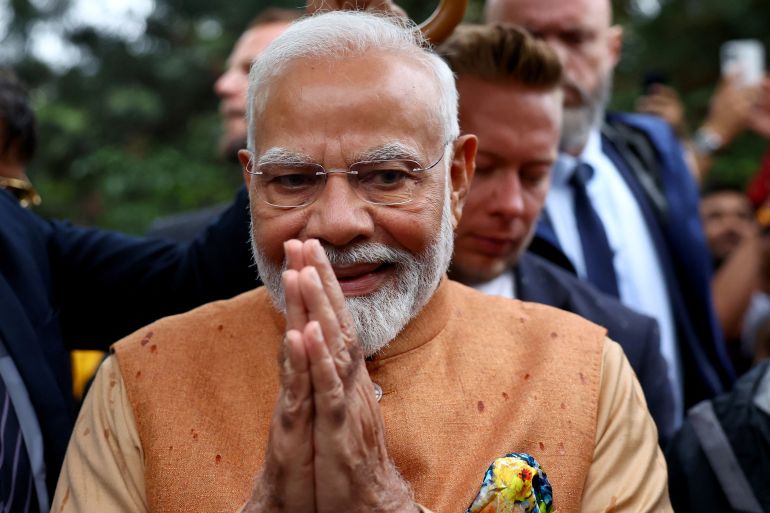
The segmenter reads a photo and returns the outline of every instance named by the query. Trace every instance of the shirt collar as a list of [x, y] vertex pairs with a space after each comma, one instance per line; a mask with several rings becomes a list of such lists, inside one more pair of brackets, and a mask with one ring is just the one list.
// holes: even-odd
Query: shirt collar
[[552, 186], [566, 186], [573, 173], [576, 166], [579, 162], [585, 162], [594, 166], [597, 161], [601, 159], [602, 154], [601, 145], [601, 138], [599, 129], [592, 129], [584, 149], [578, 157], [562, 152], [560, 153], [552, 171]]

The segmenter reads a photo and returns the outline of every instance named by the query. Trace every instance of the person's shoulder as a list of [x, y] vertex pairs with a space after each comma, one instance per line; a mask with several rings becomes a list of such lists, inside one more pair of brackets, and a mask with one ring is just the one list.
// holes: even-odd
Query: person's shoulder
[[206, 345], [215, 345], [217, 341], [248, 329], [252, 326], [263, 326], [272, 321], [276, 314], [270, 302], [269, 295], [263, 286], [230, 299], [211, 302], [198, 307], [187, 312], [162, 318], [134, 332], [114, 344], [111, 349], [119, 358], [145, 351], [152, 353], [171, 350], [184, 350], [190, 346], [195, 346], [197, 350], [204, 349]]
[[[606, 327], [606, 323], [619, 323], [625, 326], [630, 325], [635, 328], [645, 325], [648, 329], [656, 322], [652, 318], [637, 312], [625, 306], [617, 299], [604, 293], [565, 270], [554, 264], [536, 255], [526, 253], [521, 256], [519, 266], [524, 274], [531, 274], [535, 271], [540, 278], [540, 285], [550, 287], [549, 293], [560, 290], [565, 301], [564, 305], [556, 305], [574, 312]], [[599, 319], [588, 315], [593, 312]], [[524, 301], [528, 300], [526, 296], [521, 296]]]
[[622, 132], [630, 131], [635, 134], [643, 136], [657, 151], [667, 151], [675, 149], [681, 152], [681, 144], [672, 126], [658, 116], [647, 114], [623, 112], [608, 112], [605, 118], [605, 124], [616, 128], [621, 127], [625, 128]]
[[610, 124], [623, 124], [641, 130], [652, 132], [661, 132], [673, 135], [673, 130], [667, 122], [658, 116], [640, 113], [620, 112], [614, 111], [607, 113], [605, 121]]
[[491, 322], [502, 323], [522, 323], [542, 325], [553, 323], [565, 325], [569, 324], [578, 327], [597, 330], [597, 333], [604, 332], [605, 328], [577, 314], [548, 304], [485, 294], [458, 282], [450, 281], [453, 295], [453, 303], [456, 308], [472, 315], [477, 319], [487, 319]]

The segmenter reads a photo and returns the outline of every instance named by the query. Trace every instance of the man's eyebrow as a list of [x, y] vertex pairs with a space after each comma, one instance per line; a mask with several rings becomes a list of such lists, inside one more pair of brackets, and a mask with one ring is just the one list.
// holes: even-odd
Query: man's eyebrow
[[312, 158], [304, 154], [286, 149], [286, 148], [275, 147], [269, 149], [261, 155], [257, 162], [257, 166], [270, 165], [288, 165], [293, 166], [307, 164], [313, 162]]
[[415, 148], [399, 142], [392, 142], [360, 152], [354, 155], [354, 162], [388, 160], [412, 160], [420, 163], [422, 156]]

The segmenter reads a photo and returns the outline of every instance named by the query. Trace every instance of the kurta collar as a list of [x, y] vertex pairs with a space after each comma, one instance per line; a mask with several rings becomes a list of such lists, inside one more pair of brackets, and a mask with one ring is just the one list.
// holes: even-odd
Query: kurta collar
[[391, 358], [415, 349], [427, 343], [436, 337], [447, 324], [449, 320], [450, 308], [450, 284], [448, 278], [444, 276], [433, 296], [425, 306], [407, 325], [397, 337], [378, 354], [370, 360], [379, 361]]

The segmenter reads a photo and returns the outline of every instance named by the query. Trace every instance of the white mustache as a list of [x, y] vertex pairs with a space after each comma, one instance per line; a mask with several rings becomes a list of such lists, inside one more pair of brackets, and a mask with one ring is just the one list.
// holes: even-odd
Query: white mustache
[[371, 242], [364, 242], [343, 248], [339, 248], [326, 245], [322, 245], [331, 264], [339, 266], [361, 264], [375, 264], [392, 263], [397, 264], [412, 258], [411, 254], [404, 250], [387, 246], [381, 243]]

